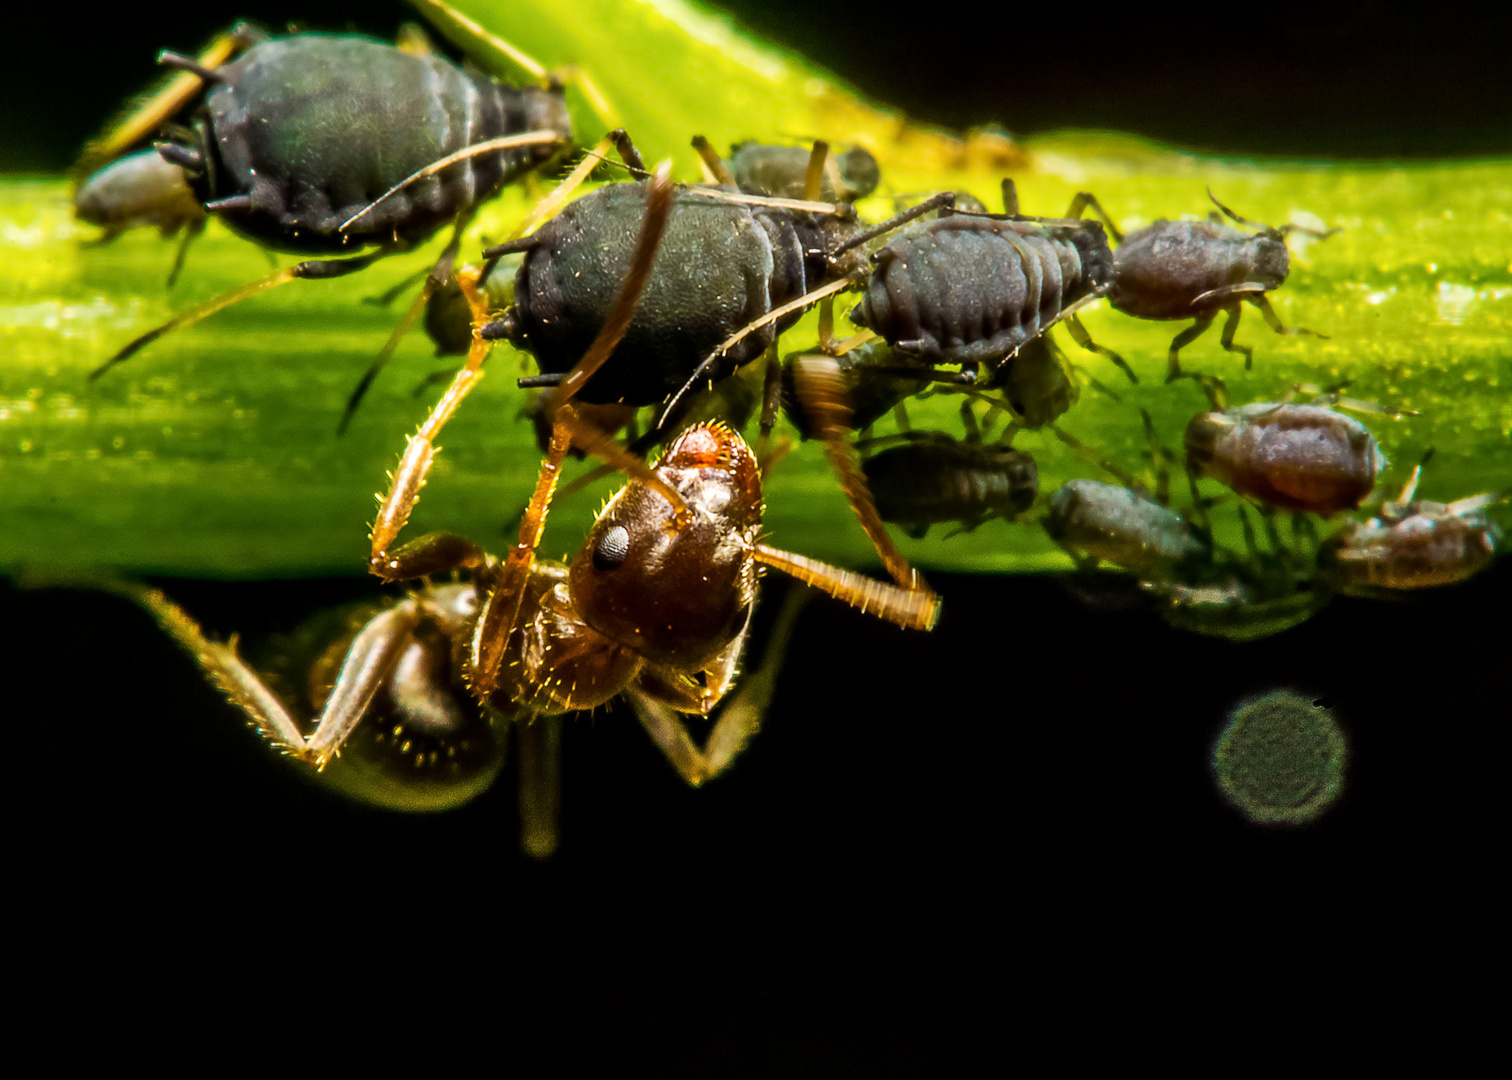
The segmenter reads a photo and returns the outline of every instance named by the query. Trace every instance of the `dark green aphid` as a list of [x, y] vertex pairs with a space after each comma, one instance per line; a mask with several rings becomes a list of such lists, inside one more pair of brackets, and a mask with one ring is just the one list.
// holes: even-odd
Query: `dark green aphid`
[[[588, 403], [653, 404], [685, 387], [701, 359], [744, 327], [804, 294], [830, 272], [826, 234], [839, 222], [834, 218], [739, 201], [742, 193], [727, 187], [684, 186], [676, 188], [671, 216], [630, 328], [609, 361], [575, 395]], [[572, 369], [601, 329], [625, 276], [646, 205], [646, 182], [608, 184], [573, 202], [530, 237], [505, 248], [526, 253], [516, 277], [514, 306], [483, 330], [485, 338], [506, 338], [535, 356], [542, 377], [523, 381], [527, 385], [553, 385]], [[762, 326], [722, 354], [701, 376], [716, 382], [757, 357], [801, 314], [795, 310]]]
[[302, 254], [338, 254], [376, 245], [391, 249], [423, 243], [443, 225], [495, 194], [504, 184], [553, 156], [556, 144], [503, 149], [467, 158], [379, 203], [380, 198], [411, 175], [467, 147], [526, 131], [549, 131], [570, 139], [570, 124], [560, 88], [508, 87], [435, 56], [415, 56], [376, 40], [346, 35], [301, 34], [262, 41], [215, 73], [192, 143], [163, 144], [162, 153], [184, 167], [200, 200], [234, 230], [269, 247]]
[[[167, 332], [192, 323], [238, 301], [299, 278], [331, 278], [360, 270], [383, 256], [419, 245], [450, 221], [460, 224], [505, 184], [552, 157], [570, 138], [570, 123], [560, 86], [514, 88], [462, 69], [441, 57], [416, 55], [362, 36], [302, 34], [256, 41], [241, 57], [213, 71], [168, 53], [162, 61], [200, 75], [210, 86], [190, 137], [157, 145], [164, 159], [180, 167], [203, 206], [240, 234], [276, 250], [324, 256], [352, 253], [351, 259], [311, 259], [195, 307], [131, 342], [94, 373], [94, 377]], [[447, 277], [456, 241], [441, 260]]]

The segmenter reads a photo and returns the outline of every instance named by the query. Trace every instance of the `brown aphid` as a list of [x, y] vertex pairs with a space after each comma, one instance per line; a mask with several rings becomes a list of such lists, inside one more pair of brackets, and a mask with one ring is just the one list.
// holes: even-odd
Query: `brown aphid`
[[1344, 591], [1369, 593], [1378, 590], [1405, 590], [1441, 586], [1465, 580], [1491, 564], [1501, 532], [1484, 510], [1512, 494], [1512, 489], [1469, 497], [1447, 504], [1413, 499], [1421, 471], [1421, 463], [1414, 471], [1398, 500], [1383, 504], [1378, 514], [1365, 522], [1352, 521], [1326, 540], [1320, 553], [1320, 569], [1332, 585]]
[[1279, 508], [1329, 515], [1340, 510], [1357, 508], [1374, 487], [1378, 475], [1388, 462], [1369, 430], [1358, 421], [1326, 407], [1315, 405], [1259, 403], [1226, 410], [1200, 413], [1189, 422], [1184, 438], [1187, 467], [1193, 478], [1212, 477], [1238, 493]]
[[1114, 255], [1108, 298], [1112, 307], [1134, 317], [1155, 320], [1195, 320], [1195, 324], [1175, 337], [1170, 345], [1168, 381], [1181, 375], [1178, 352], [1205, 332], [1220, 312], [1228, 313], [1220, 343], [1225, 350], [1244, 355], [1246, 370], [1252, 366], [1253, 347], [1234, 343], [1242, 302], [1253, 304], [1276, 333], [1322, 336], [1311, 330], [1284, 327], [1264, 294], [1279, 288], [1289, 274], [1290, 256], [1284, 239], [1291, 230], [1326, 236], [1291, 224], [1273, 228], [1242, 219], [1209, 193], [1215, 205], [1234, 222], [1253, 226], [1260, 231], [1251, 234], [1216, 221], [1172, 221], [1161, 219], [1124, 237]]

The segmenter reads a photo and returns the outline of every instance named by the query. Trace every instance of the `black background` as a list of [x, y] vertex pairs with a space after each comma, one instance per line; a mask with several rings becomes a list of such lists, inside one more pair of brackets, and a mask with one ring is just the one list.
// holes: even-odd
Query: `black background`
[[[932, 636], [898, 633], [823, 600], [810, 605], [765, 729], [732, 773], [699, 792], [684, 788], [623, 711], [575, 721], [568, 731], [562, 853], [544, 865], [517, 854], [512, 784], [446, 816], [404, 817], [362, 810], [325, 793], [264, 751], [146, 619], [123, 603], [76, 593], [0, 593], [9, 719], [14, 979], [27, 990], [19, 1026], [55, 1053], [75, 1053], [68, 1032], [109, 1030], [121, 1055], [171, 1054], [187, 1028], [225, 1035], [232, 1050], [315, 1032], [343, 1051], [408, 1047], [441, 1060], [481, 1043], [502, 1071], [544, 1047], [565, 1063], [598, 1046], [664, 1070], [726, 1075], [981, 1074], [1044, 1058], [1074, 1065], [1096, 1050], [1163, 1054], [1197, 1037], [1210, 1004], [1231, 1011], [1221, 1031], [1325, 1029], [1338, 1003], [1456, 996], [1460, 968], [1487, 952], [1497, 867], [1505, 862], [1506, 649], [1512, 575], [1506, 563], [1465, 586], [1395, 604], [1343, 601], [1284, 636], [1244, 647], [1172, 632], [1146, 613], [1091, 610], [1050, 579], [937, 577], [946, 615]], [[976, 11], [764, 6], [751, 23], [836, 67], [859, 86], [937, 122], [1002, 121], [1019, 134], [1070, 126], [1119, 128], [1231, 153], [1377, 156], [1512, 153], [1502, 34], [1472, 11], [1429, 25], [1395, 23], [1374, 3], [1240, 9], [1188, 3], [1093, 14], [1063, 8], [983, 26]], [[37, 26], [5, 68], [5, 167], [61, 170], [120, 99], [142, 85], [157, 47], [191, 48], [235, 16], [390, 34], [403, 9], [374, 4], [237, 10], [137, 7], [113, 20]], [[1281, 685], [1328, 700], [1351, 740], [1345, 797], [1314, 827], [1283, 832], [1250, 827], [1217, 799], [1205, 762], [1224, 715], [1241, 698]], [[163, 583], [215, 632], [281, 630], [318, 606], [372, 592], [361, 582]], [[1145, 1018], [1130, 1043], [1118, 1018]]]

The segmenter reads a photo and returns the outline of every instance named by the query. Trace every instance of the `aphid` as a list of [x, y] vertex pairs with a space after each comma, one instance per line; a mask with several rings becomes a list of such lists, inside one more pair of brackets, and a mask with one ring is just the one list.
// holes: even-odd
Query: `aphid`
[[1237, 493], [1283, 509], [1330, 515], [1340, 510], [1357, 508], [1372, 489], [1387, 460], [1369, 430], [1362, 423], [1322, 405], [1259, 403], [1196, 415], [1187, 425], [1184, 440], [1188, 472], [1194, 479], [1205, 476], [1216, 479]]
[[861, 445], [863, 452], [886, 441], [904, 440], [863, 457], [862, 469], [881, 519], [900, 525], [908, 536], [924, 538], [932, 524], [957, 523], [961, 532], [970, 531], [992, 518], [1014, 519], [1033, 505], [1038, 489], [1038, 471], [1031, 455], [1001, 444], [988, 444], [976, 439], [957, 440], [946, 432], [911, 431]]
[[[585, 401], [646, 405], [662, 401], [697, 382], [717, 381], [762, 355], [779, 333], [800, 318], [800, 311], [780, 311], [829, 274], [827, 232], [833, 219], [749, 202], [736, 190], [719, 187], [676, 187], [670, 219], [642, 299], [614, 356], [576, 394]], [[625, 276], [646, 203], [648, 185], [644, 181], [606, 185], [571, 203], [527, 239], [485, 252], [524, 251], [525, 257], [516, 276], [513, 307], [481, 331], [489, 339], [505, 338], [535, 356], [541, 375], [521, 385], [556, 385], [577, 362], [603, 325]], [[696, 362], [745, 326], [776, 314], [768, 320], [693, 375]]]
[[355, 272], [386, 256], [424, 243], [444, 224], [456, 222], [458, 232], [431, 277], [438, 282], [448, 277], [463, 223], [506, 183], [553, 157], [572, 137], [561, 86], [513, 88], [460, 68], [437, 56], [418, 56], [374, 40], [352, 35], [299, 34], [260, 40], [233, 62], [211, 71], [188, 59], [165, 53], [163, 62], [198, 74], [210, 87], [190, 139], [158, 144], [162, 157], [182, 168], [199, 201], [232, 229], [272, 249], [327, 257], [373, 249], [346, 259], [321, 258], [305, 261], [188, 310], [131, 342], [93, 373], [93, 378], [169, 331], [190, 324], [240, 300], [299, 278], [332, 278]]
[[165, 239], [184, 231], [166, 284], [172, 287], [181, 271], [189, 245], [204, 229], [208, 217], [185, 181], [182, 169], [164, 160], [156, 151], [148, 150], [129, 155], [98, 170], [84, 180], [74, 196], [75, 214], [79, 220], [102, 227], [104, 231], [96, 243], [108, 243], [130, 228], [155, 226]]
[[[478, 611], [480, 569], [473, 582], [424, 586], [398, 602], [356, 604], [321, 613], [276, 645], [242, 658], [236, 643], [210, 640], [186, 613], [155, 588], [122, 582], [100, 584], [141, 604], [198, 663], [206, 675], [278, 750], [317, 769], [322, 782], [357, 800], [395, 811], [443, 811], [466, 802], [488, 789], [504, 768], [510, 741], [518, 760], [522, 850], [540, 859], [557, 848], [561, 727], [561, 713], [518, 706], [501, 693], [481, 704], [467, 687], [468, 638]], [[758, 726], [806, 591], [791, 590], [771, 629], [768, 648], [758, 668], [747, 672], [708, 735], [708, 754], [699, 751], [678, 719], [658, 706], [655, 676], [649, 670], [624, 688], [625, 697], [682, 776], [695, 785], [728, 767]], [[541, 568], [548, 579], [564, 577], [564, 567]]]
[[1113, 260], [1101, 225], [1094, 222], [1051, 224], [1013, 218], [954, 215], [916, 224], [895, 236], [871, 258], [874, 266], [864, 286], [863, 299], [850, 314], [851, 321], [874, 331], [890, 343], [929, 362], [987, 366], [991, 386], [1007, 374], [1005, 360], [1052, 325], [1102, 293], [1109, 281]]
[[1415, 468], [1398, 500], [1383, 503], [1378, 514], [1365, 522], [1351, 521], [1324, 542], [1319, 561], [1326, 581], [1343, 591], [1370, 595], [1379, 590], [1406, 590], [1447, 585], [1467, 579], [1491, 563], [1501, 534], [1499, 529], [1484, 511], [1512, 494], [1512, 489], [1472, 496], [1447, 504], [1414, 499], [1423, 463]]
[[1289, 273], [1290, 256], [1284, 238], [1293, 230], [1320, 237], [1330, 235], [1290, 224], [1274, 228], [1243, 219], [1208, 193], [1214, 204], [1232, 221], [1258, 229], [1251, 234], [1220, 223], [1221, 219], [1204, 222], [1159, 220], [1122, 238], [1091, 195], [1081, 194], [1073, 205], [1072, 215], [1091, 204], [1107, 222], [1119, 246], [1114, 255], [1108, 298], [1111, 307], [1134, 317], [1155, 320], [1195, 320], [1193, 325], [1176, 336], [1170, 345], [1168, 382], [1181, 376], [1178, 352], [1205, 332], [1220, 312], [1228, 313], [1220, 341], [1224, 350], [1244, 354], [1246, 369], [1252, 367], [1252, 348], [1234, 342], [1243, 301], [1256, 306], [1275, 333], [1324, 336], [1308, 329], [1284, 327], [1264, 293], [1278, 289]]
[[[806, 199], [806, 174], [811, 161], [811, 150], [805, 147], [769, 145], [748, 141], [733, 146], [726, 166], [734, 184], [747, 193], [795, 199]], [[880, 180], [880, 171], [875, 158], [865, 148], [856, 147], [844, 152], [831, 152], [825, 160], [818, 197], [824, 200], [849, 202], [866, 197], [876, 188]]]
[[1101, 560], [1142, 575], [1165, 577], [1181, 575], [1209, 559], [1212, 550], [1206, 534], [1162, 502], [1130, 488], [1088, 479], [1066, 481], [1053, 495], [1043, 524], [1048, 535], [1086, 569]]

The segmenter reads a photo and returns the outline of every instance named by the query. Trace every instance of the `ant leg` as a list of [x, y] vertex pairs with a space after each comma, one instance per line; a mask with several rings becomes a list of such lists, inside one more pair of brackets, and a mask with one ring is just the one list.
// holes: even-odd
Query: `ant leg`
[[211, 683], [271, 741], [285, 753], [322, 769], [341, 747], [365, 715], [373, 699], [414, 640], [414, 630], [428, 614], [445, 618], [419, 597], [411, 597], [377, 615], [356, 636], [349, 647], [314, 733], [307, 740], [280, 700], [236, 653], [236, 639], [223, 644], [208, 639], [196, 623], [179, 607], [157, 589], [135, 583], [108, 581], [99, 583], [102, 588], [132, 600], [148, 611], [163, 630], [191, 655]]
[[1116, 352], [1094, 342], [1077, 315], [1070, 315], [1063, 320], [1069, 333], [1083, 349], [1105, 356], [1121, 369], [1130, 379], [1132, 383], [1138, 384], [1138, 378], [1126, 361]]
[[[701, 748], [694, 742], [675, 704], [633, 685], [624, 697], [651, 738], [688, 785], [696, 787], [724, 771], [759, 731], [770, 704], [778, 675], [801, 610], [812, 594], [807, 588], [789, 587], [767, 638], [765, 651], [759, 664], [742, 675], [740, 689], [724, 703]], [[728, 681], [717, 688], [721, 696], [729, 687]], [[737, 654], [744, 639], [737, 639], [735, 650]]]
[[[668, 161], [657, 168], [647, 193], [647, 205], [628, 272], [604, 325], [580, 361], [551, 392], [543, 411], [553, 419], [552, 435], [538, 480], [522, 521], [518, 540], [497, 573], [479, 615], [472, 645], [472, 690], [482, 700], [497, 687], [503, 657], [518, 621], [534, 559], [564, 458], [573, 442], [649, 484], [674, 507], [675, 521], [681, 526], [691, 521], [691, 513], [679, 493], [597, 427], [579, 418], [567, 402], [611, 354], [627, 330], [647, 279], [670, 212], [673, 192]], [[475, 290], [464, 285], [464, 293], [480, 318], [482, 302]], [[427, 467], [431, 454], [422, 455]], [[480, 334], [476, 344], [486, 344]]]
[[1079, 219], [1083, 217], [1086, 210], [1091, 209], [1106, 227], [1108, 234], [1115, 244], [1122, 244], [1123, 236], [1111, 217], [1091, 192], [1078, 192], [1074, 196], [1065, 216], [1069, 219]]
[[[172, 117], [182, 111], [201, 90], [205, 81], [202, 75], [188, 70], [181, 70], [115, 126], [87, 144], [74, 171], [85, 174], [118, 157], [128, 149], [154, 134]], [[239, 22], [231, 31], [217, 36], [190, 64], [210, 75], [240, 52], [267, 36], [249, 24]]]
[[[403, 580], [437, 571], [429, 568], [446, 555], [437, 545], [419, 541], [391, 554], [389, 548], [407, 521], [425, 482], [425, 477], [437, 451], [434, 440], [460, 404], [483, 377], [481, 367], [492, 345], [486, 339], [475, 335], [466, 362], [415, 435], [409, 439], [372, 528], [369, 571], [387, 581]], [[485, 303], [477, 291], [476, 271], [464, 271], [456, 278], [476, 317], [486, 317]], [[481, 565], [483, 557], [479, 548], [457, 554], [450, 567]]]
[[298, 279], [331, 279], [359, 271], [393, 252], [392, 248], [382, 248], [370, 254], [343, 260], [312, 260], [299, 263], [242, 286], [182, 312], [158, 327], [134, 339], [91, 373], [88, 378], [93, 382], [115, 365], [127, 359], [143, 348], [170, 332], [193, 324], [241, 301]]
[[892, 541], [883, 524], [856, 458], [855, 449], [846, 439], [851, 413], [847, 395], [838, 365], [830, 358], [812, 356], [799, 358], [794, 364], [794, 378], [798, 398], [807, 412], [813, 437], [823, 440], [826, 454], [861, 525], [890, 575], [903, 589], [933, 594]]
[[557, 715], [523, 717], [514, 723], [518, 763], [518, 802], [521, 821], [521, 849], [530, 857], [540, 859], [551, 857], [558, 845], [558, 822], [561, 797], [561, 763], [562, 716]]
[[1177, 335], [1171, 343], [1168, 354], [1168, 367], [1167, 384], [1183, 377], [1193, 378], [1198, 376], [1183, 372], [1180, 367], [1178, 355], [1180, 350], [1206, 332], [1215, 317], [1216, 313], [1205, 313], [1198, 316], [1193, 325]]
[[421, 290], [398, 323], [350, 395], [337, 429], [337, 436], [344, 435], [355, 413], [374, 379], [387, 364], [403, 338], [421, 317], [431, 296], [451, 279], [465, 229], [473, 217], [471, 211], [458, 216], [455, 222], [451, 239], [425, 277]]

